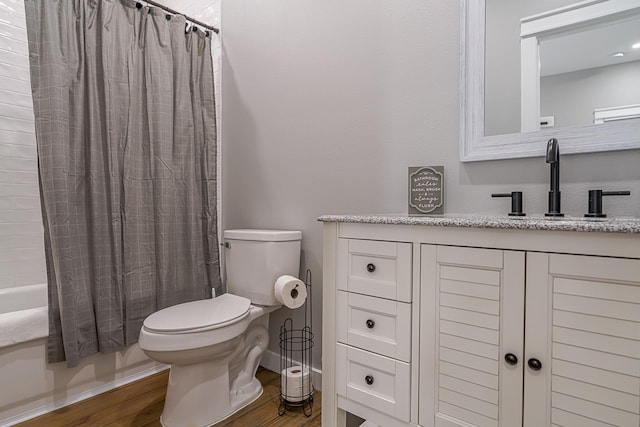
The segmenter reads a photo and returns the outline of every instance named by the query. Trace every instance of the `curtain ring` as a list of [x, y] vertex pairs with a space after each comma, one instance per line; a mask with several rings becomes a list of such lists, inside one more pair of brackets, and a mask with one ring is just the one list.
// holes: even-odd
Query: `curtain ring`
[[142, 3], [138, 2], [136, 2], [136, 7], [137, 9], [141, 9], [143, 7]]

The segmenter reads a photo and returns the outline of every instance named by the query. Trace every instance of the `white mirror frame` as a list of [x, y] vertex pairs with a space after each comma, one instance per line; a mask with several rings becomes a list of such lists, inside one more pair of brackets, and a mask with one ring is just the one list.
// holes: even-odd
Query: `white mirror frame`
[[[485, 0], [460, 0], [461, 14], [461, 27], [460, 52], [461, 56], [460, 79], [460, 161], [464, 162], [542, 156], [546, 153], [546, 142], [551, 138], [557, 138], [560, 144], [562, 154], [584, 153], [636, 149], [640, 149], [640, 119], [625, 120], [594, 125], [588, 125], [546, 129], [529, 132], [488, 136], [484, 136], [484, 85], [485, 23]], [[637, 0], [590, 0], [583, 3], [607, 3], [607, 8], [617, 3], [631, 10], [630, 4], [638, 5]], [[562, 25], [558, 25], [554, 31], [561, 29]], [[566, 25], [576, 26], [575, 21]]]

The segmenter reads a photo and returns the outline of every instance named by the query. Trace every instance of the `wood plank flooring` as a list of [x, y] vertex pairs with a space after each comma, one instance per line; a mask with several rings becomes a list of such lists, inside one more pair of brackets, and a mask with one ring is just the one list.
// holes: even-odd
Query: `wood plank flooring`
[[[103, 393], [94, 397], [16, 425], [14, 427], [37, 427], [106, 426], [133, 427], [157, 427], [161, 425], [159, 420], [163, 407], [168, 376], [168, 370]], [[215, 426], [226, 427], [312, 427], [321, 425], [321, 392], [315, 391], [311, 417], [306, 417], [300, 408], [293, 408], [287, 411], [282, 416], [278, 416], [279, 396], [279, 374], [259, 367], [257, 377], [263, 385], [264, 391], [261, 397], [253, 403]]]

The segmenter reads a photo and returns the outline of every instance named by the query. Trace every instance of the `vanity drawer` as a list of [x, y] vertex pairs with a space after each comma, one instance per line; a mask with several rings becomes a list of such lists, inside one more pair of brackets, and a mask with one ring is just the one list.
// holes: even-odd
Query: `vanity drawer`
[[337, 298], [337, 329], [338, 341], [410, 363], [411, 347], [411, 304], [342, 291], [338, 291]]
[[411, 387], [410, 364], [337, 343], [336, 348], [336, 393], [347, 398], [406, 422], [410, 420], [410, 391]]
[[411, 302], [412, 264], [412, 244], [406, 243], [350, 239], [339, 239], [338, 244], [336, 285], [338, 289], [384, 298], [407, 302]]

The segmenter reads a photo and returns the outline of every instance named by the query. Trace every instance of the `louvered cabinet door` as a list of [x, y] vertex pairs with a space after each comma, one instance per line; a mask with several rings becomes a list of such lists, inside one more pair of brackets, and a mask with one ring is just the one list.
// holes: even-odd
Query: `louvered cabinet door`
[[524, 288], [525, 260], [524, 252], [444, 246], [421, 245], [421, 268], [420, 351], [419, 425], [427, 427], [481, 426], [486, 427], [516, 427], [522, 424]]
[[527, 283], [525, 356], [527, 360], [537, 359], [541, 364], [533, 363], [533, 369], [526, 365], [524, 379], [524, 427], [564, 426], [569, 427], [613, 426], [640, 427], [640, 260], [555, 254], [527, 253]]

